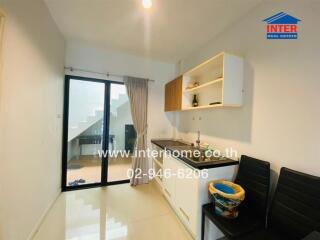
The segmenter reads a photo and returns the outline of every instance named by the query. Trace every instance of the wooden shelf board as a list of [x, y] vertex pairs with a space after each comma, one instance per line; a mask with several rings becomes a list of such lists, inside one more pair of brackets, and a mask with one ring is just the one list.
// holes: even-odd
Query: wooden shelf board
[[194, 91], [202, 88], [213, 84], [218, 83], [224, 80], [224, 78], [219, 78], [214, 80], [213, 80], [206, 83], [200, 85], [196, 87], [190, 89], [186, 89], [182, 92], [192, 92]]
[[201, 109], [210, 108], [214, 108], [223, 107], [223, 104], [217, 104], [213, 105], [206, 105], [195, 107], [191, 107], [183, 108], [182, 111], [191, 110]]
[[205, 105], [197, 107], [187, 107], [180, 110], [183, 111], [194, 110], [201, 109], [214, 108], [233, 107], [240, 107], [243, 105], [228, 105], [220, 104], [217, 104], [213, 105]]

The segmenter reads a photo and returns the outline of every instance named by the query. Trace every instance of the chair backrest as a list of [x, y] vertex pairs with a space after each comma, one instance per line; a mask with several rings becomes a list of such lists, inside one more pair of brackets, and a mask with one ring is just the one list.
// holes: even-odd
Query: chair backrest
[[268, 199], [270, 182], [270, 163], [265, 161], [259, 160], [242, 154], [237, 176], [235, 182], [243, 187], [245, 191], [245, 198], [244, 202], [240, 206], [240, 215], [242, 211], [249, 211], [259, 216], [265, 221], [266, 219], [266, 215]]
[[282, 168], [280, 174], [274, 198], [272, 203], [269, 222], [268, 224], [271, 229], [274, 229], [281, 233], [289, 239], [295, 240], [296, 239], [301, 239], [314, 230], [320, 230], [320, 177], [313, 176], [286, 168]]

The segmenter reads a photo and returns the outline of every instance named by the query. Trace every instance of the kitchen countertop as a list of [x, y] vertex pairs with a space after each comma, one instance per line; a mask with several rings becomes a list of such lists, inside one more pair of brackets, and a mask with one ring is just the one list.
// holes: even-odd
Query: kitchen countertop
[[[205, 169], [214, 168], [233, 165], [238, 165], [240, 161], [232, 160], [234, 159], [225, 158], [212, 161], [202, 161], [196, 162], [191, 160], [186, 157], [181, 156], [177, 156], [177, 159], [178, 158], [187, 164], [197, 169]], [[166, 139], [152, 139], [151, 142], [152, 143], [161, 148], [165, 150], [172, 151], [188, 150], [191, 148], [191, 144], [183, 141], [182, 140]]]

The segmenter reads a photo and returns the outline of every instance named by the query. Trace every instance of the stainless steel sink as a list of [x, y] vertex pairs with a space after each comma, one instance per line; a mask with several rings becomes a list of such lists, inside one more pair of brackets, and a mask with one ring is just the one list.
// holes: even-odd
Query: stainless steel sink
[[184, 145], [186, 146], [172, 146], [168, 147], [172, 152], [174, 155], [178, 155], [180, 157], [185, 158], [196, 163], [203, 162], [221, 161], [227, 159], [223, 156], [213, 156], [213, 154], [207, 154], [206, 156], [206, 149], [200, 149], [196, 147], [188, 145]]
[[215, 156], [207, 156], [205, 155], [205, 151], [201, 150], [200, 149], [200, 154], [196, 152], [199, 150], [196, 150], [190, 154], [186, 156], [187, 159], [192, 161], [195, 162], [207, 162], [218, 161], [225, 160], [226, 158], [222, 156], [219, 157]]
[[167, 148], [171, 147], [182, 146], [188, 146], [188, 144], [178, 140], [154, 140], [155, 143], [160, 146], [164, 148], [167, 147]]

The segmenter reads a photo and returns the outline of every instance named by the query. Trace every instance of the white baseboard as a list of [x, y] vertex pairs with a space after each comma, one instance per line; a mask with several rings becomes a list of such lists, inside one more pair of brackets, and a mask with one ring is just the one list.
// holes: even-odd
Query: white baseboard
[[59, 192], [55, 198], [53, 200], [48, 206], [43, 213], [36, 224], [35, 225], [33, 229], [30, 233], [27, 239], [28, 240], [32, 240], [35, 236], [37, 232], [38, 232], [40, 227], [42, 224], [42, 223], [50, 210], [53, 206], [56, 201], [61, 194], [61, 192]]

